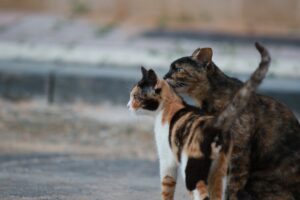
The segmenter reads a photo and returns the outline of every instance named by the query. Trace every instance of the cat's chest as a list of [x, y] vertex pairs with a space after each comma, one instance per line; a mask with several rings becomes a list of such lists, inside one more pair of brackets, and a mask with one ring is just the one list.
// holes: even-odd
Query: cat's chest
[[162, 113], [163, 112], [159, 113], [155, 120], [155, 139], [157, 147], [158, 152], [160, 159], [162, 158], [169, 157], [173, 157], [173, 154], [169, 144], [169, 124], [167, 123], [162, 124]]

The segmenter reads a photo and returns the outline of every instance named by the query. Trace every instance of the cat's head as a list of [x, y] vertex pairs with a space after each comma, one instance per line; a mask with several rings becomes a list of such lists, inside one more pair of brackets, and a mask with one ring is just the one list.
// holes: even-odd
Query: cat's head
[[208, 80], [208, 75], [214, 66], [212, 60], [212, 55], [213, 53], [211, 48], [197, 48], [191, 56], [183, 57], [178, 59], [171, 63], [169, 71], [163, 78], [174, 88], [176, 92], [188, 94], [191, 94], [196, 86], [198, 91], [204, 89], [202, 90], [207, 90], [208, 84], [207, 86]]
[[160, 81], [154, 70], [151, 69], [147, 70], [143, 67], [141, 67], [142, 77], [140, 81], [134, 86], [130, 93], [130, 99], [127, 105], [130, 111], [131, 111], [137, 114], [150, 114], [155, 112], [159, 110], [161, 102], [161, 88], [159, 83]]

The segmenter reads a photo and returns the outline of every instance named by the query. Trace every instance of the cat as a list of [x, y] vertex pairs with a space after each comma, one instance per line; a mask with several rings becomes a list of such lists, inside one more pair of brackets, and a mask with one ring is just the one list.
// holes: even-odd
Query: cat
[[155, 136], [160, 164], [160, 172], [162, 192], [162, 199], [167, 200], [172, 200], [174, 196], [177, 174], [177, 167], [180, 166], [181, 172], [188, 190], [195, 199], [206, 200], [220, 200], [225, 199], [225, 193], [227, 174], [233, 144], [229, 130], [232, 124], [241, 112], [247, 105], [249, 99], [253, 92], [262, 81], [268, 69], [268, 62], [262, 62], [259, 67], [241, 89], [237, 92], [232, 101], [218, 116], [212, 116], [202, 113], [199, 108], [186, 104], [184, 100], [179, 96], [165, 80], [159, 79], [152, 69], [148, 70], [142, 67], [142, 79], [135, 85], [130, 93], [130, 99], [128, 103], [128, 107], [132, 112], [153, 115], [155, 116]]
[[[300, 124], [292, 112], [283, 104], [269, 97], [255, 93], [251, 96], [247, 107], [235, 121], [231, 129], [234, 141], [230, 170], [230, 179], [228, 185], [228, 194], [230, 200], [241, 199], [246, 199], [271, 200], [300, 199]], [[196, 101], [197, 105], [209, 114], [218, 115], [229, 104], [236, 93], [243, 87], [243, 83], [235, 78], [228, 77], [216, 66], [212, 60], [212, 48], [202, 48], [195, 50], [192, 56], [184, 57], [177, 59], [170, 66], [170, 70], [163, 78], [180, 94], [186, 94]], [[256, 42], [256, 47], [262, 56], [262, 63], [270, 62], [270, 57], [268, 51], [260, 44]]]

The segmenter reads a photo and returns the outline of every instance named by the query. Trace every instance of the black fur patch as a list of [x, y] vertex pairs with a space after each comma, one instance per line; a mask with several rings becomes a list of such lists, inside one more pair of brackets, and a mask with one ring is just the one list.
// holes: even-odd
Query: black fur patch
[[209, 171], [211, 164], [211, 160], [209, 157], [205, 156], [205, 157], [198, 159], [193, 158], [189, 158], [187, 164], [185, 171], [186, 175], [186, 181], [185, 179], [187, 189], [190, 191], [192, 191], [196, 188], [196, 184], [200, 181], [202, 180], [203, 181], [207, 184]]
[[204, 111], [201, 109], [197, 107], [188, 105], [184, 102], [183, 102], [185, 106], [185, 107], [176, 112], [172, 118], [170, 123], [169, 132], [169, 141], [170, 147], [172, 147], [171, 140], [171, 134], [175, 123], [182, 117], [186, 114], [190, 112], [192, 112], [197, 115], [202, 116], [204, 115]]
[[152, 111], [158, 110], [157, 109], [159, 106], [159, 102], [156, 100], [150, 99], [148, 100], [144, 100], [143, 103], [143, 107], [142, 105], [143, 109], [144, 109]]
[[170, 69], [167, 74], [164, 75], [163, 79], [166, 79], [171, 78], [172, 72], [174, 72]]
[[182, 65], [182, 64], [186, 65], [187, 64], [193, 67], [203, 67], [202, 64], [199, 64], [194, 60], [190, 57], [189, 56], [187, 57], [183, 57], [176, 60], [172, 63], [171, 64], [171, 69], [175, 69], [176, 68], [176, 64], [178, 65]]
[[177, 158], [180, 163], [181, 159], [181, 152], [187, 136], [190, 134], [190, 130], [195, 120], [196, 118], [197, 120], [197, 115], [192, 115], [186, 120], [187, 122], [185, 123], [180, 127], [176, 130], [175, 137], [175, 143], [178, 148], [177, 157]]
[[149, 77], [149, 73], [148, 71], [148, 75], [147, 77], [143, 76], [141, 80], [137, 83], [137, 86], [143, 89], [143, 88], [148, 87], [154, 87], [157, 81], [154, 77]]
[[189, 158], [185, 171], [186, 173], [186, 183], [187, 189], [191, 191], [195, 189], [197, 183], [202, 180], [203, 181], [207, 184], [209, 171], [212, 161], [210, 157], [211, 153], [211, 145], [214, 141], [218, 145], [222, 145], [222, 150], [220, 151], [223, 151], [227, 153], [229, 149], [229, 143], [225, 145], [224, 138], [224, 134], [230, 136], [230, 134], [228, 133], [223, 133], [222, 130], [211, 127], [209, 127], [204, 130], [203, 140], [200, 145], [201, 151], [204, 155], [201, 159]]
[[182, 109], [181, 109], [175, 113], [175, 114], [172, 118], [170, 123], [169, 132], [169, 144], [172, 149], [171, 137], [171, 134], [174, 126], [177, 121], [186, 114], [189, 112], [184, 108]]
[[[170, 68], [170, 69], [167, 74], [166, 73], [164, 77], [163, 77], [164, 79], [171, 78], [172, 74], [176, 72], [176, 65], [181, 65], [185, 64], [185, 65], [187, 64], [193, 67], [197, 68], [204, 67], [200, 64], [199, 64], [190, 57], [183, 57], [179, 59], [178, 59], [171, 63]], [[185, 80], [184, 78], [183, 80]]]
[[237, 194], [238, 199], [245, 200], [251, 200], [252, 199], [250, 195], [245, 191], [243, 190], [239, 190]]

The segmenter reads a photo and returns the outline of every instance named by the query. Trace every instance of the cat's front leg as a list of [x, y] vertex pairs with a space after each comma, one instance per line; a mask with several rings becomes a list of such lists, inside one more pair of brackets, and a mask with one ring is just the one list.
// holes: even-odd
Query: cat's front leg
[[165, 159], [167, 160], [160, 160], [160, 167], [161, 185], [161, 196], [163, 200], [173, 200], [175, 191], [177, 176], [177, 166], [176, 161], [169, 159]]
[[193, 200], [209, 200], [208, 190], [208, 186], [205, 182], [201, 180], [201, 181], [198, 182], [194, 191], [193, 192]]
[[175, 179], [169, 176], [165, 176], [162, 181], [161, 185], [162, 189], [161, 195], [163, 200], [173, 200], [174, 198], [175, 189], [176, 183]]

